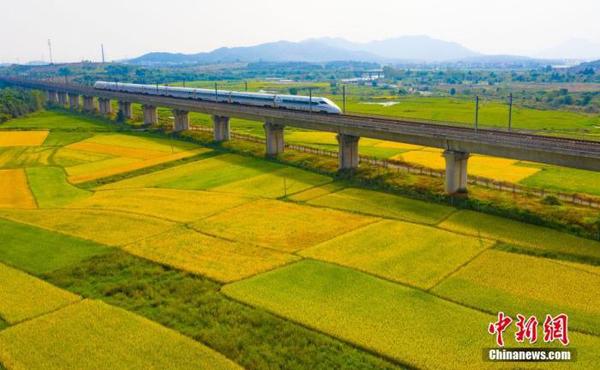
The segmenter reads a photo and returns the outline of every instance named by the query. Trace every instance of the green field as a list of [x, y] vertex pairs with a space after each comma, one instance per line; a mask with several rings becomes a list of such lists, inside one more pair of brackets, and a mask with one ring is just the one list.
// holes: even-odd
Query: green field
[[62, 206], [77, 200], [85, 198], [89, 196], [90, 192], [83, 190], [72, 185], [67, 181], [65, 172], [62, 168], [56, 167], [36, 167], [27, 169], [27, 176], [30, 188], [36, 199], [37, 204], [41, 208], [53, 208]]
[[49, 129], [74, 130], [74, 129], [91, 130], [99, 130], [106, 131], [111, 130], [110, 126], [106, 125], [101, 119], [83, 116], [56, 113], [51, 111], [41, 111], [25, 117], [14, 119], [3, 124], [2, 127], [8, 129], [42, 129], [40, 128]]

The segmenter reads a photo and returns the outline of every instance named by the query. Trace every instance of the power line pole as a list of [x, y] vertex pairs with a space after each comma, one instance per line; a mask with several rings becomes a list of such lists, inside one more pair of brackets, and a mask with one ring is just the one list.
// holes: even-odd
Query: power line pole
[[475, 120], [475, 127], [476, 131], [478, 129], [479, 119], [479, 96], [476, 96], [476, 103]]
[[309, 113], [312, 113], [312, 87], [309, 87]]
[[48, 39], [48, 43], [49, 53], [50, 63], [51, 65], [55, 63], [53, 63], [53, 59], [52, 48], [51, 41], [52, 40]]
[[509, 98], [509, 113], [508, 128], [510, 132], [512, 129], [512, 113], [513, 99], [513, 95], [514, 94], [510, 93]]
[[101, 50], [102, 60], [102, 64], [105, 64], [105, 55], [104, 46], [105, 45], [101, 44]]
[[342, 87], [343, 91], [343, 112], [345, 115], [346, 111], [346, 86], [345, 83]]
[[245, 87], [245, 92], [249, 91], [248, 90], [248, 82], [246, 81], [244, 81]]

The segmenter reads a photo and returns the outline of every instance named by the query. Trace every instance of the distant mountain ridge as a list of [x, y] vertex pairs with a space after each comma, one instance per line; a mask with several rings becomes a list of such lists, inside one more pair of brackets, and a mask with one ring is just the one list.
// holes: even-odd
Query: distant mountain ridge
[[431, 38], [427, 36], [405, 36], [401, 37], [364, 43], [357, 43], [338, 38], [328, 38], [310, 39], [299, 42], [282, 41], [267, 43], [246, 47], [220, 48], [212, 51], [193, 54], [172, 53], [158, 52], [149, 53], [128, 61], [134, 64], [188, 64], [195, 63], [240, 62], [256, 62], [260, 61], [279, 62], [317, 62], [340, 61], [355, 61], [387, 63], [392, 62], [435, 62], [481, 56], [481, 54], [468, 49], [456, 43]]

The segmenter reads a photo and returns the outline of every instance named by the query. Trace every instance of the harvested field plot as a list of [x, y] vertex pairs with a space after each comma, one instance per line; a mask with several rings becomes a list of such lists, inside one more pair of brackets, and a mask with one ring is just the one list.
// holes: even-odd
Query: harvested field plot
[[40, 147], [10, 147], [8, 148], [0, 148], [0, 168], [17, 168], [33, 166], [44, 166], [50, 164], [50, 158], [54, 152], [54, 148]]
[[247, 178], [281, 169], [283, 165], [233, 154], [226, 154], [175, 167], [111, 184], [105, 185], [99, 189], [134, 188], [145, 187], [156, 187], [195, 190], [204, 190]]
[[220, 236], [227, 239], [240, 240], [288, 252], [300, 250], [348, 232], [378, 220], [376, 219], [333, 210], [323, 209], [270, 200], [259, 200], [212, 216], [193, 224], [196, 229], [209, 234]]
[[385, 193], [353, 188], [349, 188], [310, 200], [309, 204], [352, 211], [384, 217], [395, 218], [418, 223], [435, 224], [448, 216], [448, 215], [456, 209], [450, 207], [422, 201], [415, 200]]
[[[556, 261], [535, 257], [520, 255], [494, 250], [490, 250], [485, 252], [448, 279], [435, 288], [434, 292], [459, 302], [493, 312], [502, 311], [513, 316], [517, 313], [535, 314], [541, 318], [547, 313], [555, 313], [564, 312], [570, 315], [570, 327], [600, 335], [600, 308], [593, 297], [600, 297], [600, 275], [582, 271], [575, 268], [577, 264], [566, 265]], [[525, 277], [515, 282], [515, 275], [520, 273]]]
[[16, 221], [52, 230], [109, 245], [124, 245], [143, 238], [152, 236], [165, 231], [175, 225], [173, 223], [155, 218], [112, 211], [86, 210], [51, 209], [30, 211], [18, 210], [0, 210], [0, 216]]
[[600, 242], [577, 237], [550, 229], [498, 217], [470, 211], [461, 211], [454, 214], [438, 226], [442, 228], [471, 235], [498, 240], [536, 251], [542, 252], [561, 253], [572, 255], [590, 257], [600, 261]]
[[153, 238], [145, 239], [126, 246], [123, 249], [130, 253], [162, 264], [169, 265], [182, 270], [202, 275], [221, 282], [229, 282], [260, 273], [299, 259], [297, 257], [268, 249], [242, 243], [228, 241], [204, 235], [184, 227], [182, 227], [159, 235]]
[[86, 240], [74, 238], [66, 235], [3, 219], [0, 219], [0, 261], [23, 270], [38, 274], [44, 273], [75, 264], [90, 257], [108, 252], [110, 248]]
[[[73, 294], [55, 287], [39, 279], [0, 263], [0, 306], [0, 316], [9, 323], [15, 323], [38, 316], [42, 314], [50, 312], [80, 300], [79, 296]], [[0, 354], [2, 350], [0, 345]]]
[[355, 268], [389, 279], [428, 289], [486, 248], [491, 247], [493, 243], [489, 241], [481, 241], [475, 238], [463, 236], [429, 227], [394, 221], [382, 221], [341, 236], [300, 252], [302, 255]]
[[[290, 319], [419, 368], [439, 369], [444, 368], [497, 368], [494, 364], [482, 362], [482, 348], [493, 346], [494, 339], [486, 333], [487, 324], [493, 320], [493, 316], [436, 298], [426, 293], [408, 288], [348, 269], [314, 261], [302, 261], [286, 267], [226, 286], [223, 290], [227, 295], [250, 304], [261, 307]], [[579, 353], [596, 353], [595, 347], [600, 346], [600, 338], [570, 332], [572, 343], [577, 343]], [[597, 358], [592, 355], [578, 357], [578, 367], [594, 369]], [[509, 346], [516, 345], [508, 337]]]
[[40, 208], [49, 208], [60, 207], [77, 200], [85, 198], [91, 195], [92, 193], [76, 187], [67, 182], [65, 173], [63, 169], [58, 167], [35, 167], [26, 169], [28, 181], [37, 203]]
[[165, 327], [121, 309], [96, 301], [86, 300], [60, 310], [13, 327], [0, 332], [0, 360], [10, 368], [21, 369], [47, 369], [51, 368], [82, 369], [168, 369], [235, 369], [240, 367], [221, 355], [197, 342]]
[[333, 180], [328, 177], [310, 172], [290, 167], [286, 167], [267, 174], [257, 176], [216, 187], [210, 189], [214, 191], [250, 195], [271, 198], [277, 198], [302, 191], [312, 187], [322, 185]]
[[48, 136], [48, 131], [0, 131], [0, 147], [28, 146], [38, 146], [42, 145]]
[[16, 169], [12, 170], [0, 170], [0, 208], [36, 208], [36, 204], [28, 184], [25, 172], [21, 169]]
[[108, 190], [98, 191], [92, 196], [81, 201], [71, 204], [72, 208], [88, 208], [127, 211], [164, 218], [180, 222], [188, 222], [214, 214], [225, 209], [231, 208], [253, 200], [253, 198], [228, 194], [221, 194], [211, 192], [152, 188]]

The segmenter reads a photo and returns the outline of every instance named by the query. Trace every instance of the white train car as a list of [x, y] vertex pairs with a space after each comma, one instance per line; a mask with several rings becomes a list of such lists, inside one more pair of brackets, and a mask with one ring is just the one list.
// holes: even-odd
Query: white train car
[[95, 89], [119, 92], [161, 96], [224, 103], [236, 104], [265, 107], [334, 114], [340, 114], [342, 113], [339, 107], [329, 99], [322, 97], [312, 97], [304, 96], [271, 94], [248, 92], [242, 92], [193, 88], [173, 87], [158, 85], [150, 85], [110, 82], [99, 81], [94, 84]]

